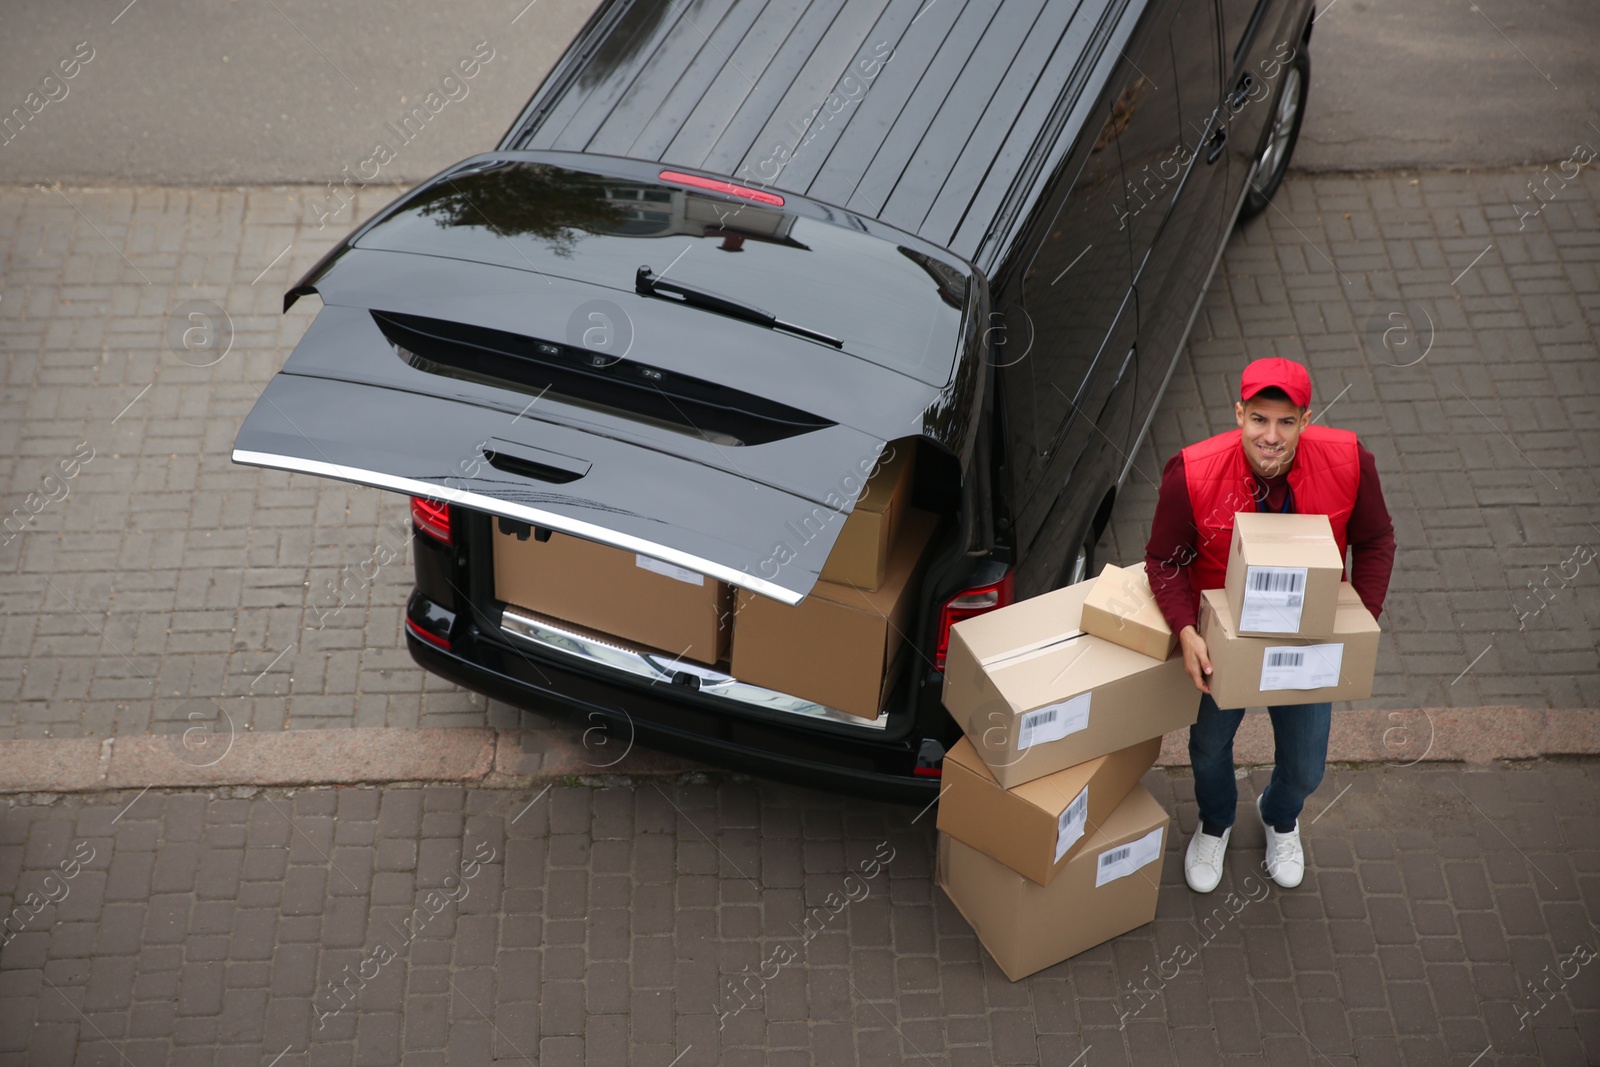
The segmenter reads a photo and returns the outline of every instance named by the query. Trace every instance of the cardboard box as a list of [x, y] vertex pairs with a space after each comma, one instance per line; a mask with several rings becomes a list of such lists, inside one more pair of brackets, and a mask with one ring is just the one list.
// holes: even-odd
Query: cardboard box
[[904, 515], [909, 507], [916, 445], [914, 438], [887, 443], [885, 450], [888, 458], [881, 457], [841, 529], [839, 536], [820, 573], [821, 581], [854, 586], [870, 591], [879, 589], [885, 579], [890, 550]]
[[1224, 709], [1362, 699], [1371, 695], [1381, 627], [1363, 605], [1352, 586], [1345, 582], [1338, 588], [1333, 636], [1324, 639], [1239, 636], [1230, 625], [1224, 591], [1214, 590], [1203, 593], [1198, 630], [1206, 642], [1213, 669], [1209, 684], [1215, 701]]
[[1002, 788], [965, 737], [944, 758], [937, 822], [938, 829], [1043, 886], [1050, 883], [1133, 789], [1158, 758], [1162, 740], [1154, 738], [1007, 790]]
[[1169, 816], [1143, 786], [1135, 786], [1083, 848], [1066, 862], [1064, 869], [1048, 886], [1039, 885], [958, 840], [941, 833], [938, 840], [936, 866], [938, 882], [1009, 979], [1016, 981], [1154, 920]]
[[936, 515], [909, 509], [892, 549], [884, 581], [876, 591], [819, 581], [800, 604], [793, 606], [738, 589], [730, 672], [741, 681], [786, 693], [864, 718], [876, 719], [892, 684], [896, 657], [911, 626], [910, 613], [925, 551], [938, 524]]
[[1177, 639], [1171, 630], [1153, 594], [1142, 561], [1129, 569], [1107, 564], [1089, 591], [1082, 610], [1082, 628], [1085, 632], [1163, 661], [1170, 657], [1177, 645]]
[[661, 650], [672, 655], [712, 666], [725, 657], [730, 633], [731, 588], [704, 575], [665, 562], [562, 533], [554, 533], [543, 543], [532, 535], [525, 541], [497, 530], [492, 538], [496, 597], [508, 603]]
[[1236, 514], [1225, 584], [1232, 630], [1240, 635], [1321, 637], [1331, 635], [1344, 562], [1326, 516], [1243, 512]]
[[1181, 655], [1161, 662], [1080, 630], [1082, 606], [1093, 582], [1081, 582], [953, 625], [941, 699], [1002, 787], [1010, 788], [1194, 723], [1201, 697], [1183, 669]]

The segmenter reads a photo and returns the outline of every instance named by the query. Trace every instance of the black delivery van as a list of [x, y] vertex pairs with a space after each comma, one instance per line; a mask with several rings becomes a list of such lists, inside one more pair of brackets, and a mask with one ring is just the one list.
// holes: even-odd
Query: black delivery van
[[[360, 225], [285, 296], [319, 295], [323, 308], [239, 429], [236, 462], [351, 481], [412, 496], [416, 587], [405, 612], [405, 641], [421, 667], [488, 696], [604, 730], [618, 754], [635, 741], [742, 771], [885, 797], [932, 799], [944, 752], [960, 735], [939, 701], [950, 624], [1084, 577], [1235, 222], [1265, 209], [1289, 162], [1307, 97], [1312, 0], [604, 0], [496, 149], [445, 170]], [[875, 719], [736, 677], [727, 658], [703, 663], [529, 609], [497, 596], [497, 542], [577, 538], [777, 606], [805, 603], [870, 468], [893, 448], [914, 453], [910, 506], [938, 518], [913, 585]], [[797, 641], [786, 666], [822, 677], [830, 658]]]

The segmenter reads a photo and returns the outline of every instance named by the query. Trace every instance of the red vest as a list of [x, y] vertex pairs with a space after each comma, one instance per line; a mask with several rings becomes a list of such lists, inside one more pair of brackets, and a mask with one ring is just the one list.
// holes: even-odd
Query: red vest
[[[1236, 511], [1255, 511], [1255, 478], [1242, 446], [1242, 431], [1236, 428], [1182, 449], [1187, 487], [1197, 529], [1196, 554], [1188, 570], [1196, 608], [1202, 591], [1224, 587]], [[1327, 514], [1342, 561], [1347, 548], [1347, 526], [1360, 482], [1360, 455], [1355, 432], [1310, 424], [1301, 432], [1288, 478], [1294, 514]]]

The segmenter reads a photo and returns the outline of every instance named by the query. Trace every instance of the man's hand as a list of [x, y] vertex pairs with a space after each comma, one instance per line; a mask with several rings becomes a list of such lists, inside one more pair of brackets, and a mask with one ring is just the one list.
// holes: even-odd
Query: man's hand
[[1183, 656], [1185, 669], [1199, 691], [1207, 694], [1211, 692], [1205, 678], [1213, 672], [1205, 640], [1200, 636], [1193, 625], [1183, 627], [1179, 634], [1179, 642]]

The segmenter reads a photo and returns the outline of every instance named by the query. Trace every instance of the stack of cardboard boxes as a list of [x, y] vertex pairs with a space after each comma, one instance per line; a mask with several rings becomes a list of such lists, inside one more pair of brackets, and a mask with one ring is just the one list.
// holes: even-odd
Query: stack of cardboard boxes
[[[966, 736], [946, 755], [938, 821], [937, 879], [1009, 978], [1018, 980], [1154, 919], [1168, 815], [1138, 781], [1159, 756], [1161, 735], [1194, 722], [1200, 700], [1141, 566], [1126, 569], [1108, 565], [1101, 576], [954, 625], [942, 699]], [[1326, 517], [1238, 514], [1226, 588], [1205, 593], [1201, 623], [1213, 667], [1210, 687], [1221, 708], [1356, 699], [1370, 694], [1378, 629], [1342, 577], [1342, 564]]]
[[721, 667], [743, 682], [785, 693], [867, 719], [877, 719], [905, 659], [904, 634], [914, 629], [908, 617], [922, 566], [938, 523], [935, 516], [910, 507], [915, 442], [905, 441], [888, 444], [848, 515], [796, 516], [796, 523], [843, 523], [811, 594], [795, 607], [725, 585], [699, 573], [645, 556], [559, 533], [502, 527], [494, 538], [495, 595], [506, 603], [690, 661]]
[[1209, 686], [1220, 708], [1230, 708], [1364, 699], [1371, 695], [1380, 629], [1349, 583], [1342, 582], [1343, 560], [1326, 516], [1243, 513], [1236, 515], [1225, 588], [1203, 593], [1197, 629], [1206, 642], [1214, 673]]
[[922, 566], [938, 522], [935, 515], [910, 507], [915, 452], [910, 441], [888, 445], [848, 517], [831, 517], [844, 524], [813, 588], [801, 603], [792, 607], [744, 590], [737, 591], [730, 673], [742, 681], [806, 699], [868, 720], [877, 718], [904, 663], [904, 634], [915, 628], [909, 619]]
[[1168, 814], [1139, 782], [1159, 755], [1161, 735], [1194, 722], [1199, 700], [1141, 570], [1108, 567], [1104, 575], [957, 624], [953, 627], [942, 699], [966, 735], [945, 757], [938, 821], [937, 879], [1009, 978], [1017, 980], [1154, 919]]

